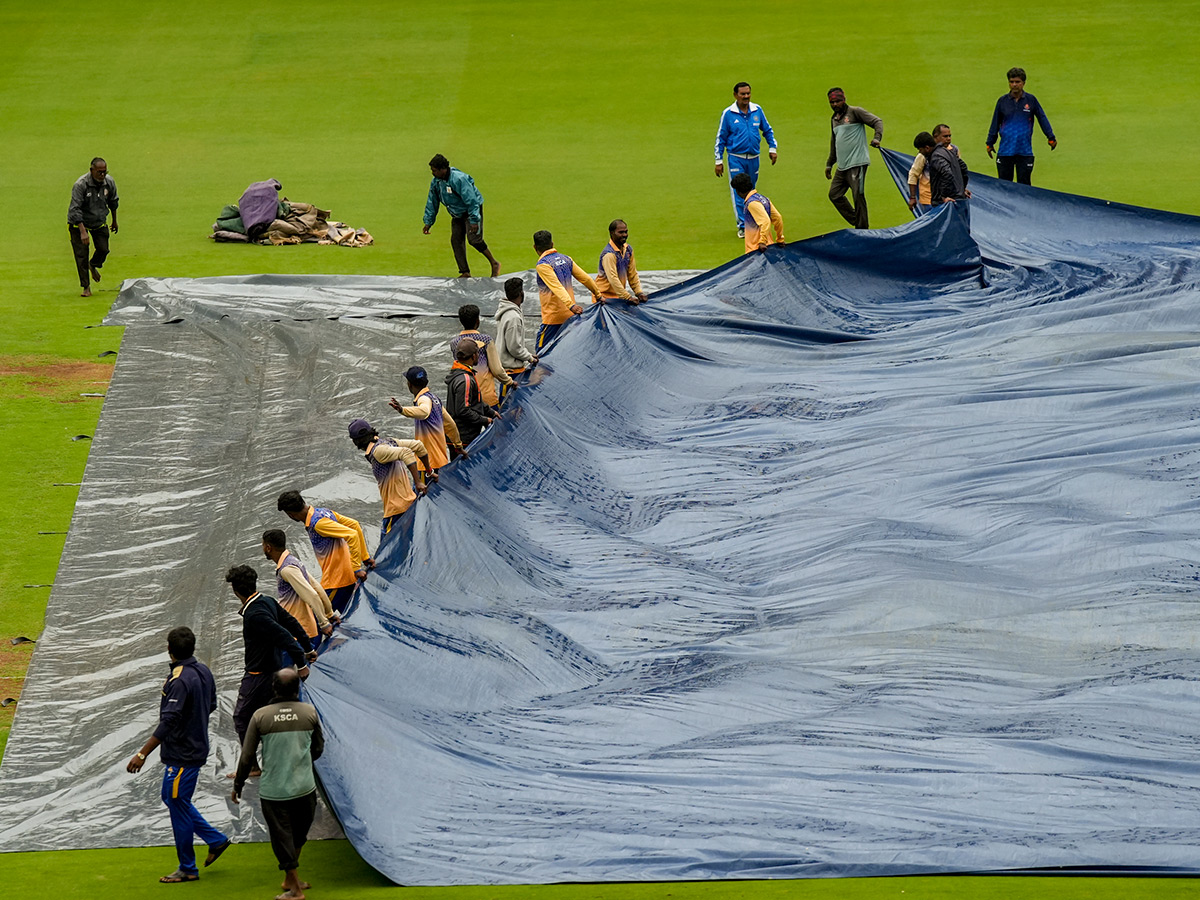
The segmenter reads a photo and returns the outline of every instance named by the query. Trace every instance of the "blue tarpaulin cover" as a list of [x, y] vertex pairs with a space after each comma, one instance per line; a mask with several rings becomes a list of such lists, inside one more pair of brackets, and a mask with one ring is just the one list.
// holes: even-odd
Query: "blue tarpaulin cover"
[[[368, 862], [400, 883], [556, 882], [860, 875], [1100, 866], [1195, 873], [1200, 831], [1200, 767], [1195, 758], [1200, 501], [1199, 220], [974, 177], [969, 234], [962, 209], [949, 206], [895, 230], [837, 233], [748, 256], [655, 295], [647, 306], [595, 308], [563, 334], [501, 424], [489, 430], [384, 541], [375, 571], [306, 686], [328, 736], [318, 773], [347, 834]], [[910, 158], [885, 151], [887, 164], [901, 181]]]
[[[1200, 765], [1195, 761], [1200, 501], [1199, 220], [971, 176], [971, 212], [952, 206], [896, 229], [833, 234], [736, 260], [710, 273], [646, 275], [650, 304], [591, 308], [565, 331], [504, 414], [385, 539], [376, 568], [306, 684], [329, 736], [318, 770], [330, 802], [364, 859], [400, 883], [421, 884], [753, 878], [1110, 867], [1119, 871], [1200, 872]], [[461, 302], [493, 312], [501, 280], [262, 275], [127, 281], [107, 321], [126, 327], [51, 599], [0, 770], [0, 851], [171, 844], [157, 777], [123, 770], [156, 721], [168, 628], [189, 623], [217, 680], [220, 701], [195, 802], [210, 821], [240, 841], [265, 838], [253, 781], [235, 808], [225, 777], [239, 754], [231, 715], [243, 666], [241, 623], [223, 574], [230, 563], [255, 562], [268, 592], [276, 576], [260, 554], [263, 529], [284, 527], [292, 549], [316, 567], [303, 531], [275, 508], [284, 489], [360, 519], [376, 544], [379, 492], [344, 427], [364, 415], [390, 435], [408, 437], [412, 425], [387, 408], [409, 364], [425, 364], [439, 394]], [[886, 165], [902, 185], [910, 158], [884, 151]], [[327, 815], [316, 834], [338, 833]]]

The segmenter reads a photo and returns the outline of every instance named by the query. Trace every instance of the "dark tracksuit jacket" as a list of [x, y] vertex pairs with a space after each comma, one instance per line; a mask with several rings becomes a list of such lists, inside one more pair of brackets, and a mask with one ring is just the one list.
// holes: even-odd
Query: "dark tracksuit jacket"
[[273, 673], [285, 665], [284, 656], [290, 657], [292, 665], [299, 667], [305, 665], [305, 644], [311, 645], [303, 626], [280, 605], [275, 598], [259, 593], [252, 598], [242, 611], [245, 654], [245, 671], [249, 673]]
[[160, 721], [153, 735], [160, 743], [161, 760], [165, 765], [183, 768], [200, 767], [206, 762], [210, 749], [208, 731], [209, 718], [217, 704], [215, 682], [210, 670], [193, 656], [185, 660], [172, 663], [171, 671], [163, 687], [160, 705]]

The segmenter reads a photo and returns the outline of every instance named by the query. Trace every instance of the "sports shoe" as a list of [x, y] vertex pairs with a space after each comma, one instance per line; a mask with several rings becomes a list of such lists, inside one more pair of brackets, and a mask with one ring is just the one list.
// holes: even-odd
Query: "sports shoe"
[[745, 231], [744, 227], [739, 226], [737, 230], [737, 237], [744, 239], [745, 237]]

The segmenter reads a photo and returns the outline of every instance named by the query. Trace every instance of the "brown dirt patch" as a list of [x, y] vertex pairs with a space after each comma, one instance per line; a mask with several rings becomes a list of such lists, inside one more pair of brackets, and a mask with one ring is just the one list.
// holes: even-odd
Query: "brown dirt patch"
[[[0, 701], [10, 697], [19, 699], [30, 660], [35, 644], [11, 645], [6, 639], [0, 645]], [[0, 732], [6, 732], [11, 728], [16, 709], [16, 704], [0, 709]]]
[[74, 360], [0, 356], [0, 394], [15, 399], [22, 399], [34, 396], [62, 403], [81, 402], [92, 398], [80, 397], [81, 393], [104, 393], [111, 380], [113, 367], [111, 363]]

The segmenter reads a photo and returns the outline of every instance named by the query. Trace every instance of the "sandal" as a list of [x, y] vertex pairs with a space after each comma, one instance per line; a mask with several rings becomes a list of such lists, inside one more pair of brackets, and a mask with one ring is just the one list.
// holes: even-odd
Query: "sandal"
[[163, 876], [159, 879], [159, 883], [171, 884], [198, 881], [200, 877], [199, 874], [190, 874], [178, 869], [171, 874]]
[[217, 845], [209, 845], [209, 852], [204, 862], [204, 867], [208, 867], [215, 863], [220, 856], [231, 846], [232, 841], [228, 839], [222, 843]]

